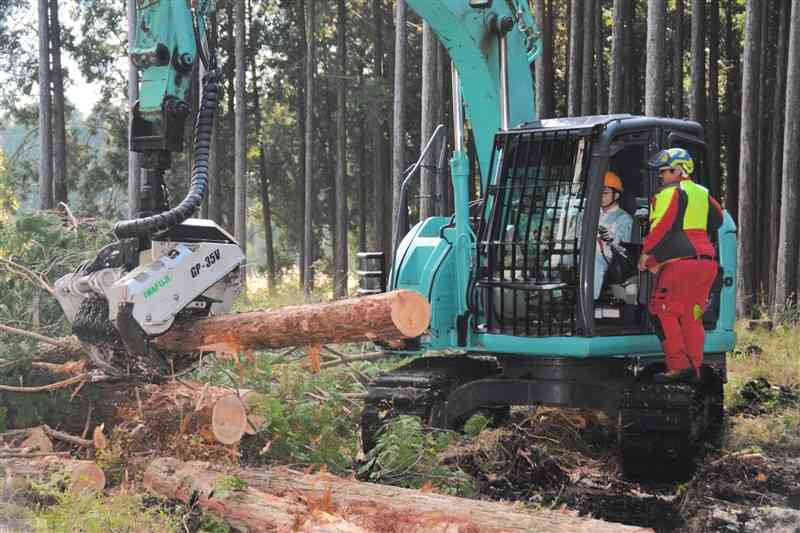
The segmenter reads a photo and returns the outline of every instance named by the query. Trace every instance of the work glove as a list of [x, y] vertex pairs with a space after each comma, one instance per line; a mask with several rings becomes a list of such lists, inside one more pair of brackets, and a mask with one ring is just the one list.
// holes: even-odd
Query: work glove
[[598, 233], [601, 240], [605, 242], [610, 244], [615, 240], [607, 228], [603, 226], [598, 226]]

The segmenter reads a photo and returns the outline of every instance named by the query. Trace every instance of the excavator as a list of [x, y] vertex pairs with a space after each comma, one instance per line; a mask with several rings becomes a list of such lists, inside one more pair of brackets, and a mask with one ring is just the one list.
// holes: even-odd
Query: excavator
[[[623, 180], [621, 207], [636, 217], [631, 237], [621, 243], [623, 257], [637, 258], [647, 229], [649, 199], [658, 189], [658, 175], [646, 165], [650, 155], [670, 146], [687, 149], [695, 162], [695, 182], [708, 186], [707, 152], [701, 125], [685, 120], [619, 114], [539, 120], [537, 116], [532, 65], [542, 52], [539, 31], [526, 0], [406, 0], [408, 6], [431, 26], [453, 61], [453, 150], [450, 162], [454, 213], [421, 220], [393, 244], [391, 268], [383, 268], [380, 254], [364, 254], [360, 293], [400, 289], [420, 292], [432, 305], [429, 330], [420, 337], [386, 347], [387, 353], [412, 360], [370, 382], [361, 423], [364, 450], [373, 448], [384, 424], [393, 417], [413, 414], [432, 427], [458, 429], [473, 413], [486, 413], [498, 422], [508, 417], [512, 406], [542, 405], [606, 411], [617, 424], [619, 456], [625, 472], [644, 476], [690, 464], [706, 433], [721, 423], [727, 352], [735, 345], [736, 226], [728, 213], [714, 240], [721, 268], [703, 318], [706, 332], [701, 380], [691, 383], [657, 383], [650, 378], [665, 367], [657, 329], [646, 308], [654, 282], [650, 273], [637, 273], [623, 279], [605, 279], [600, 299], [594, 299], [594, 260], [604, 174], [611, 169]], [[204, 199], [208, 181], [208, 157], [212, 119], [218, 96], [216, 56], [204, 33], [213, 1], [155, 0], [139, 2], [131, 59], [141, 72], [140, 98], [132, 110], [130, 149], [143, 154], [140, 214], [115, 226], [116, 241], [56, 284], [58, 298], [77, 335], [120, 356], [145, 365], [151, 339], [167, 331], [174, 323], [227, 312], [241, 289], [239, 278], [244, 257], [237, 241], [212, 221], [190, 218]], [[196, 120], [192, 179], [189, 194], [177, 207], [167, 205], [163, 175], [170, 167], [172, 153], [181, 150], [183, 126], [189, 114], [189, 79], [199, 60], [205, 68], [201, 106]]]

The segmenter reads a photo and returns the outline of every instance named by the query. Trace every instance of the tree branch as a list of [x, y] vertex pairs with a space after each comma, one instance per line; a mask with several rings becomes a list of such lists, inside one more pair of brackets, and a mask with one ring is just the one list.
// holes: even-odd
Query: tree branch
[[32, 393], [55, 390], [67, 387], [84, 380], [90, 375], [87, 372], [73, 377], [47, 385], [28, 387], [21, 387], [4, 385], [0, 385], [0, 391], [24, 393]]

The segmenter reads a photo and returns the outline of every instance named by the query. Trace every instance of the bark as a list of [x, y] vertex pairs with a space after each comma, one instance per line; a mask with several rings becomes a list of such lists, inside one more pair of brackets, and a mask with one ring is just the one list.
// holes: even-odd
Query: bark
[[[357, 160], [356, 165], [358, 169], [358, 208], [359, 214], [358, 237], [358, 252], [366, 252], [368, 248], [367, 234], [368, 218], [367, 201], [369, 193], [368, 188], [366, 156], [367, 144], [367, 137], [368, 123], [374, 119], [365, 112], [365, 107], [359, 107], [363, 118], [360, 122], [358, 147], [356, 151]], [[359, 82], [359, 94], [363, 96], [365, 92], [363, 66]]]
[[[247, 163], [246, 159], [247, 145], [246, 102], [246, 91], [245, 87], [247, 66], [245, 52], [245, 0], [237, 0], [235, 4], [235, 54], [236, 70], [235, 93], [235, 170], [235, 236], [245, 255], [247, 246]], [[242, 268], [242, 279], [246, 282], [246, 270]]]
[[51, 78], [49, 51], [49, 0], [38, 0], [39, 57], [39, 142], [40, 150], [39, 173], [39, 208], [45, 210], [53, 208], [53, 154], [51, 104], [51, 94], [50, 90]]
[[629, 113], [635, 112], [638, 107], [638, 95], [637, 64], [636, 49], [639, 44], [639, 37], [636, 25], [636, 5], [635, 0], [626, 0], [624, 8], [624, 26], [625, 30], [623, 50], [624, 76], [624, 98], [623, 111]]
[[[139, 213], [140, 198], [139, 194], [141, 163], [138, 152], [128, 151], [128, 217], [132, 219]], [[139, 93], [138, 86], [139, 82], [138, 71], [134, 64], [129, 61], [128, 66], [127, 84], [128, 90], [129, 122], [131, 120], [130, 115], [135, 103], [138, 99]], [[127, 25], [128, 35], [131, 36], [135, 34], [136, 22], [136, 0], [126, 0], [127, 10]], [[130, 48], [133, 43], [133, 39], [129, 39], [128, 44], [130, 54]]]
[[691, 45], [692, 76], [690, 108], [690, 119], [696, 121], [703, 125], [705, 121], [705, 55], [704, 14], [704, 4], [705, 0], [692, 0]]
[[740, 120], [739, 113], [741, 109], [741, 92], [740, 53], [738, 49], [738, 38], [736, 34], [734, 25], [736, 0], [726, 0], [726, 31], [725, 39], [726, 61], [729, 66], [729, 71], [727, 76], [725, 98], [726, 158], [726, 187], [725, 204], [726, 208], [733, 218], [738, 221], [739, 161]]
[[272, 311], [259, 311], [227, 315], [196, 321], [186, 325], [176, 324], [170, 331], [154, 340], [154, 345], [163, 350], [180, 352], [216, 350], [235, 353], [247, 350], [380, 340], [389, 341], [418, 336], [427, 329], [430, 319], [430, 304], [418, 293], [402, 290], [327, 303], [287, 307]]
[[582, 73], [583, 33], [584, 33], [583, 24], [584, 17], [583, 0], [570, 0], [571, 11], [570, 15], [569, 38], [569, 64], [568, 68], [569, 72], [568, 97], [568, 116], [575, 116], [580, 115], [581, 107], [581, 86], [583, 78]]
[[[392, 151], [392, 230], [391, 249], [392, 261], [396, 244], [405, 232], [407, 227], [407, 213], [400, 209], [400, 192], [405, 166], [405, 131], [406, 57], [407, 38], [406, 17], [406, 0], [397, 0], [395, 15], [395, 60], [394, 83]], [[394, 263], [390, 260], [389, 265]]]
[[[425, 147], [436, 126], [436, 111], [439, 105], [435, 85], [438, 47], [438, 41], [431, 27], [427, 22], [423, 22], [422, 77], [422, 85], [421, 96], [422, 100], [421, 121], [420, 151]], [[434, 168], [437, 159], [436, 146], [435, 144], [427, 155], [420, 172], [420, 196], [419, 200], [420, 220], [424, 220], [434, 215], [435, 172]]]
[[[385, 124], [383, 108], [383, 98], [381, 93], [375, 107], [377, 115], [373, 121], [372, 142], [375, 210], [373, 209], [375, 229], [372, 249], [386, 253], [389, 249], [385, 237], [389, 225], [386, 220], [387, 206], [387, 183], [384, 156], [384, 140]], [[385, 77], [383, 66], [383, 9], [381, 0], [373, 0], [372, 4], [374, 31], [373, 83], [377, 86], [383, 88]]]
[[625, 68], [624, 55], [624, 51], [625, 35], [628, 30], [625, 26], [625, 3], [629, 0], [614, 0], [613, 5], [612, 40], [610, 84], [609, 99], [609, 113], [614, 114], [622, 113], [625, 106], [625, 94], [624, 87], [625, 79], [624, 72]]
[[773, 309], [777, 310], [775, 302], [777, 274], [779, 257], [778, 252], [780, 239], [775, 239], [780, 233], [782, 190], [783, 138], [784, 133], [787, 72], [787, 55], [789, 36], [788, 32], [791, 13], [791, 7], [789, 3], [785, 3], [780, 7], [778, 16], [780, 20], [776, 64], [776, 82], [774, 94], [772, 129], [772, 145], [770, 182], [772, 205], [775, 214], [770, 218], [770, 233], [773, 237], [770, 241], [770, 292], [773, 296]]
[[[437, 92], [440, 101], [438, 121], [446, 126], [452, 122], [448, 112], [452, 109], [452, 103], [449, 97], [449, 81], [451, 77], [451, 64], [448, 53], [443, 45], [439, 42], [437, 57]], [[448, 164], [446, 160], [439, 160], [436, 184], [437, 212], [438, 216], [448, 216], [453, 212], [451, 196], [451, 184]], [[442, 158], [442, 154], [447, 155], [448, 138], [444, 138], [438, 150], [438, 157]], [[550, 68], [550, 83], [552, 86], [552, 62]], [[552, 91], [549, 97], [552, 106]]]
[[645, 114], [649, 116], [664, 116], [665, 106], [666, 54], [666, 0], [648, 0], [647, 31], [646, 85], [645, 92]]
[[[227, 88], [225, 92], [227, 108], [224, 134], [220, 139], [227, 139], [229, 144], [231, 136], [235, 137], [235, 102], [236, 84], [235, 77], [236, 71], [235, 66], [235, 16], [234, 2], [227, 2], [225, 6], [227, 38], [227, 49], [228, 57], [234, 59], [226, 62], [225, 69]], [[225, 150], [225, 141], [219, 145], [219, 152], [221, 160], [218, 168], [223, 170], [219, 177], [224, 180], [220, 187], [221, 191], [221, 218], [224, 226], [231, 234], [235, 233], [235, 205], [236, 201], [235, 178], [235, 161], [228, 158], [236, 158], [234, 145], [234, 153]]]
[[737, 312], [740, 317], [749, 316], [755, 301], [755, 266], [757, 245], [755, 232], [758, 224], [757, 209], [756, 183], [758, 168], [757, 160], [759, 111], [758, 106], [758, 91], [760, 71], [759, 59], [760, 53], [761, 14], [760, 3], [753, 0], [748, 0], [746, 9], [744, 67], [742, 87], [742, 104], [741, 149], [739, 179], [739, 235], [737, 283]]
[[684, 116], [683, 86], [684, 72], [684, 0], [676, 0], [675, 15], [674, 36], [672, 60], [673, 62], [673, 117], [680, 118]]
[[534, 4], [536, 20], [540, 27], [543, 48], [542, 53], [536, 62], [535, 66], [537, 110], [540, 118], [550, 118], [554, 116], [553, 105], [553, 39], [551, 27], [552, 13], [549, 8], [549, 3], [544, 0], [536, 0]]
[[720, 31], [719, 0], [709, 0], [709, 63], [708, 74], [709, 88], [708, 95], [707, 134], [708, 154], [709, 162], [708, 167], [710, 191], [715, 198], [721, 198], [721, 182], [722, 178], [721, 159], [721, 143], [719, 105], [719, 45]]
[[66, 140], [64, 84], [61, 57], [61, 32], [58, 14], [58, 0], [50, 0], [50, 38], [52, 69], [51, 73], [53, 104], [52, 112], [53, 156], [53, 185], [54, 207], [67, 202], [66, 169]]
[[[385, 531], [389, 523], [395, 530], [409, 532], [479, 531], [489, 533], [536, 531], [630, 532], [643, 530], [639, 528], [579, 517], [566, 513], [544, 510], [528, 513], [504, 503], [465, 499], [429, 492], [355, 481], [328, 474], [304, 474], [286, 467], [265, 470], [222, 469], [206, 462], [183, 462], [170, 458], [158, 458], [149, 464], [144, 475], [144, 483], [148, 490], [160, 496], [187, 501], [196, 490], [203, 510], [244, 531], [366, 532]], [[246, 487], [229, 494], [210, 493], [223, 477], [235, 476], [245, 482]]]
[[305, 151], [304, 216], [303, 244], [304, 248], [304, 263], [303, 267], [304, 277], [303, 289], [306, 296], [310, 296], [314, 285], [314, 274], [312, 265], [314, 257], [313, 226], [313, 199], [314, 195], [313, 164], [314, 159], [313, 146], [314, 116], [313, 118], [314, 100], [315, 41], [315, 0], [307, 0], [305, 16], [306, 40], [305, 75], [306, 80], [305, 105]]
[[334, 268], [333, 282], [335, 298], [344, 298], [348, 292], [347, 284], [348, 264], [348, 208], [346, 190], [347, 177], [346, 156], [346, 95], [347, 87], [346, 82], [347, 64], [346, 45], [347, 29], [346, 6], [344, 0], [338, 0], [338, 41], [337, 50], [339, 62], [339, 78], [337, 86], [336, 170], [335, 179], [335, 233]]
[[797, 170], [800, 166], [800, 81], [800, 0], [793, 0], [792, 5], [788, 54], [787, 83], [782, 170], [782, 199], [775, 301], [777, 310], [783, 309], [786, 304], [796, 301], [798, 270], [797, 262], [799, 237], [797, 212], [799, 208]]
[[583, 13], [583, 19], [582, 52], [583, 56], [581, 62], [582, 67], [581, 88], [581, 115], [589, 115], [593, 114], [594, 72], [593, 66], [595, 21], [594, 20], [595, 6], [596, 2], [593, 0], [584, 0]]
[[[772, 213], [769, 196], [770, 186], [768, 181], [769, 173], [768, 166], [770, 161], [766, 154], [769, 131], [768, 123], [763, 119], [758, 121], [757, 164], [756, 177], [756, 205], [759, 214], [755, 230], [756, 248], [756, 258], [754, 271], [756, 291], [759, 296], [759, 304], [768, 304], [769, 299], [768, 288], [769, 275], [767, 271], [769, 260], [768, 236], [769, 220]], [[760, 70], [758, 96], [758, 108], [762, 116], [767, 112], [774, 66], [773, 62], [774, 54], [768, 52], [771, 48], [774, 31], [769, 31], [772, 27], [769, 16], [773, 6], [772, 0], [765, 0], [760, 3], [762, 25], [760, 49]]]
[[595, 86], [596, 90], [595, 99], [595, 113], [600, 114], [605, 114], [607, 102], [605, 75], [605, 61], [604, 44], [606, 39], [605, 32], [605, 26], [603, 20], [603, 7], [601, 2], [594, 8], [594, 20], [595, 28], [593, 33], [595, 42], [594, 46], [595, 54]]

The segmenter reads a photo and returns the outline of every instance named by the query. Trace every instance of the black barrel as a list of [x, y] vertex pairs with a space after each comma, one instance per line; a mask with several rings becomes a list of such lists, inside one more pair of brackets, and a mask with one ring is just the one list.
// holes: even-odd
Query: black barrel
[[358, 268], [357, 273], [359, 277], [359, 283], [358, 294], [363, 295], [376, 294], [386, 291], [385, 280], [385, 257], [383, 252], [360, 252], [357, 254], [358, 262]]

